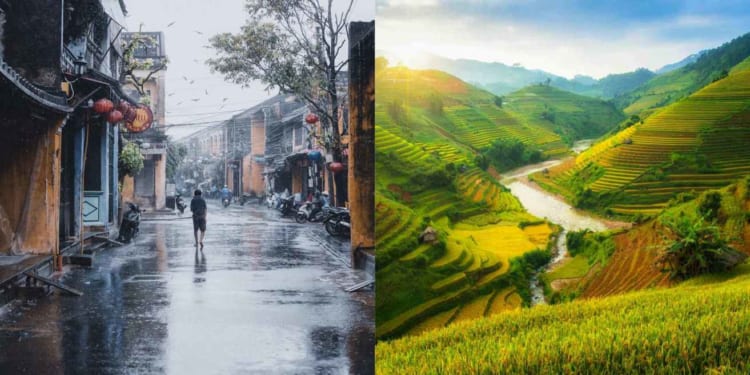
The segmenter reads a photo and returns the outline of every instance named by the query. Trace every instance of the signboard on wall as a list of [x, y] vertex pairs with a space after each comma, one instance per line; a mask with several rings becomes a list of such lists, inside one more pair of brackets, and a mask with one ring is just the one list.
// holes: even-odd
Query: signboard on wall
[[101, 210], [102, 204], [102, 199], [104, 195], [102, 191], [84, 191], [84, 198], [82, 206], [83, 215], [83, 219], [84, 223], [103, 223]]

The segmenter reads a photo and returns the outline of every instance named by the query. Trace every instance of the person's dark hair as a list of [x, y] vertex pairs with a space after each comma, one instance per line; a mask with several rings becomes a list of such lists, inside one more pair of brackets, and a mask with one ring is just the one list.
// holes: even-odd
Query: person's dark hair
[[196, 189], [194, 192], [194, 195], [197, 196], [201, 196], [202, 194], [202, 193], [200, 189]]

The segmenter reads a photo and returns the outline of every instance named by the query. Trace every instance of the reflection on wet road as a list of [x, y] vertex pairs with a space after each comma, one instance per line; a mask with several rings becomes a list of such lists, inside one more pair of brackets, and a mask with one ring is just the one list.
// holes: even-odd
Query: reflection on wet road
[[340, 261], [321, 248], [321, 240], [334, 248], [343, 245], [329, 239], [319, 224], [298, 225], [265, 208], [232, 206], [226, 209], [210, 205], [204, 251], [198, 251], [193, 245], [192, 224], [189, 219], [143, 221], [140, 235], [133, 244], [98, 252], [92, 269], [72, 268], [66, 272], [62, 282], [85, 292], [83, 297], [54, 296], [17, 303], [0, 310], [0, 373], [118, 373], [230, 374], [235, 373], [371, 373], [373, 368], [374, 328], [373, 291], [347, 293], [343, 289], [367, 278], [363, 273], [343, 267]]

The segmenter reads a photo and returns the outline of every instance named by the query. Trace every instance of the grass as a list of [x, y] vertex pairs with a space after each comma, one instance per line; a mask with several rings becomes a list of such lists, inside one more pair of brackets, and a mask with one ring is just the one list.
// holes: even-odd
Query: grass
[[602, 299], [588, 300], [497, 314], [488, 318], [459, 323], [414, 337], [379, 343], [376, 348], [376, 371], [380, 374], [433, 374], [444, 373], [459, 374], [494, 373], [500, 369], [507, 374], [524, 373], [702, 373], [714, 371], [726, 373], [747, 373], [750, 369], [747, 359], [750, 354], [750, 269], [746, 263], [731, 282], [696, 281], [697, 285], [686, 285], [672, 289], [643, 291]]
[[551, 272], [545, 274], [545, 278], [550, 281], [561, 279], [579, 278], [585, 276], [590, 269], [589, 258], [583, 255], [579, 255], [568, 259], [568, 260], [563, 264]]

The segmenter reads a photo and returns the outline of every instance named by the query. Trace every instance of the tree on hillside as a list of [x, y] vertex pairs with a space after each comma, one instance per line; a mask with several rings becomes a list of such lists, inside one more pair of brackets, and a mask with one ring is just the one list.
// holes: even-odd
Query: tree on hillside
[[664, 240], [666, 245], [657, 262], [665, 272], [669, 272], [671, 279], [685, 279], [705, 273], [727, 271], [746, 259], [747, 255], [730, 247], [721, 232], [720, 228], [713, 223], [707, 223], [703, 217], [694, 217], [681, 213], [680, 215], [667, 217], [661, 220], [666, 229]]
[[319, 142], [332, 153], [335, 160], [340, 160], [341, 150], [339, 127], [339, 99], [337, 88], [341, 73], [348, 63], [340, 54], [346, 43], [345, 35], [353, 0], [349, 1], [342, 11], [334, 11], [333, 0], [254, 0], [246, 0], [247, 21], [238, 34], [223, 33], [214, 36], [209, 40], [218, 57], [208, 60], [208, 66], [224, 75], [227, 80], [247, 86], [256, 80], [266, 84], [269, 89], [275, 88], [285, 93], [293, 94], [308, 104], [318, 113], [324, 132]]
[[493, 100], [496, 107], [497, 106], [498, 108], [502, 108], [503, 102], [503, 98], [498, 96], [494, 96]]

